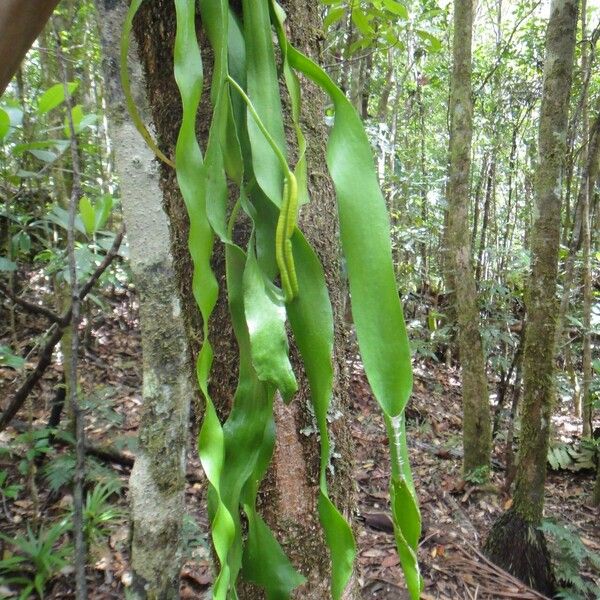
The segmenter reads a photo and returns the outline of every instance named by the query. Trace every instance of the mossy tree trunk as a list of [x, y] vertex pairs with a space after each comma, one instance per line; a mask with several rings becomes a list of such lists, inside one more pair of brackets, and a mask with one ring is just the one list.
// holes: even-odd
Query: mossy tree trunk
[[[138, 436], [139, 446], [129, 484], [132, 530], [131, 560], [133, 575], [133, 596], [140, 599], [168, 600], [179, 598], [179, 578], [182, 557], [181, 538], [184, 509], [186, 451], [188, 446], [189, 410], [194, 393], [187, 340], [169, 246], [169, 234], [167, 218], [163, 209], [158, 173], [152, 152], [144, 145], [127, 114], [119, 77], [119, 40], [127, 5], [106, 0], [98, 0], [104, 59], [105, 82], [111, 112], [109, 116], [116, 171], [120, 181], [121, 198], [129, 245], [131, 266], [139, 300], [143, 361], [143, 412]], [[132, 61], [131, 77], [132, 88], [144, 113], [144, 90], [141, 66]]]
[[531, 241], [532, 262], [527, 301], [528, 319], [523, 359], [524, 377], [524, 394], [522, 408], [520, 441], [513, 507], [495, 523], [486, 543], [486, 552], [492, 560], [539, 591], [550, 595], [553, 590], [553, 579], [543, 536], [537, 529], [543, 516], [546, 462], [554, 393], [554, 343], [558, 308], [556, 300], [556, 289], [561, 217], [561, 193], [568, 110], [573, 65], [578, 2], [574, 0], [552, 0], [546, 38], [543, 91], [539, 128], [539, 155], [536, 176], [536, 199]]
[[599, 506], [600, 504], [600, 464], [597, 468], [597, 472], [595, 485], [593, 493], [592, 501], [594, 506]]
[[592, 318], [593, 296], [593, 283], [591, 259], [593, 245], [592, 215], [593, 211], [593, 194], [598, 177], [600, 154], [600, 100], [596, 105], [596, 116], [592, 126], [587, 145], [587, 158], [582, 175], [580, 194], [582, 198], [581, 236], [583, 260], [582, 285], [583, 289], [583, 317], [582, 321], [584, 325], [582, 367], [583, 375], [582, 398], [582, 436], [587, 437], [592, 436], [593, 409], [591, 388], [593, 376], [592, 351]]
[[446, 236], [448, 267], [451, 272], [447, 285], [454, 289], [455, 307], [459, 333], [458, 338], [460, 360], [462, 371], [464, 471], [466, 475], [476, 469], [489, 469], [491, 450], [491, 420], [485, 363], [479, 327], [479, 316], [476, 287], [471, 261], [471, 244], [468, 215], [473, 109], [472, 105], [471, 74], [473, 7], [473, 0], [457, 0], [454, 4], [454, 31], [452, 89], [449, 108], [451, 120], [449, 149], [450, 159], [448, 191], [448, 207]]
[[[263, 485], [259, 508], [294, 564], [307, 578], [307, 583], [298, 590], [296, 597], [319, 600], [329, 597], [329, 558], [318, 521], [316, 506], [318, 491], [318, 436], [300, 434], [302, 428], [314, 429], [309, 405], [308, 387], [292, 349], [292, 360], [299, 378], [299, 392], [289, 407], [276, 400], [277, 442], [272, 466]], [[303, 86], [303, 127], [307, 138], [309, 171], [316, 174], [308, 179], [312, 202], [301, 209], [300, 225], [320, 256], [329, 286], [336, 322], [337, 383], [334, 392], [333, 408], [336, 414], [343, 414], [347, 398], [344, 373], [343, 290], [340, 277], [336, 210], [332, 185], [323, 175], [325, 147], [324, 98], [314, 87]], [[173, 49], [175, 33], [175, 14], [173, 0], [154, 0], [143, 5], [133, 24], [140, 58], [146, 72], [147, 94], [159, 144], [167, 156], [173, 156], [176, 138], [181, 119], [180, 97], [173, 77]], [[188, 217], [172, 170], [161, 166], [161, 181], [165, 209], [170, 220], [171, 246], [187, 331], [193, 354], [197, 353], [201, 337], [200, 319], [191, 290], [192, 266], [188, 251]], [[237, 348], [229, 321], [224, 283], [224, 249], [217, 243], [212, 266], [221, 285], [218, 304], [211, 318], [211, 337], [215, 358], [210, 383], [211, 395], [222, 420], [227, 417], [235, 389], [237, 372]], [[291, 24], [289, 35], [291, 42], [308, 55], [318, 56], [319, 13], [317, 4], [290, 0], [282, 3]], [[332, 497], [347, 516], [351, 513], [352, 493], [348, 427], [344, 415], [332, 423], [337, 458], [334, 462], [335, 480], [331, 484]], [[205, 93], [198, 120], [198, 133], [201, 145], [205, 146], [211, 115], [207, 92], [210, 84], [212, 58], [198, 18], [197, 27], [203, 55], [205, 83]], [[260, 590], [244, 586], [240, 593], [245, 600], [262, 597]], [[244, 236], [243, 227], [236, 227], [236, 235]], [[347, 598], [353, 597], [352, 585]]]

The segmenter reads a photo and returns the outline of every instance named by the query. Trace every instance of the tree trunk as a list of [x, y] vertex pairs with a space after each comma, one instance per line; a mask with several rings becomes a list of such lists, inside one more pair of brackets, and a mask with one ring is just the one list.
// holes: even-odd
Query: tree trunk
[[592, 419], [593, 415], [592, 404], [593, 399], [591, 389], [593, 372], [592, 363], [592, 325], [591, 321], [593, 297], [591, 259], [590, 197], [593, 191], [593, 182], [588, 179], [581, 183], [586, 188], [582, 219], [583, 272], [582, 276], [583, 298], [583, 315], [582, 319], [583, 331], [582, 374], [582, 437], [589, 437], [592, 433]]
[[[182, 557], [181, 538], [185, 501], [185, 470], [190, 403], [194, 395], [190, 357], [169, 247], [169, 233], [167, 219], [162, 207], [157, 172], [152, 153], [141, 140], [128, 116], [119, 78], [119, 41], [126, 10], [126, 4], [97, 0], [103, 46], [107, 96], [111, 107], [110, 126], [114, 146], [116, 171], [120, 181], [120, 189], [134, 281], [139, 295], [143, 361], [143, 413], [138, 435], [139, 447], [129, 483], [132, 516], [131, 558], [134, 598], [166, 600], [179, 598], [179, 578]], [[145, 107], [143, 81], [140, 65], [132, 61], [131, 80], [138, 106]]]
[[488, 155], [486, 151], [483, 156], [482, 160], [480, 173], [475, 190], [473, 202], [473, 220], [471, 240], [471, 252], [474, 256], [479, 223], [480, 207], [481, 196], [484, 188], [484, 184], [488, 167]]
[[448, 188], [448, 202], [447, 241], [449, 265], [455, 290], [455, 302], [459, 333], [458, 338], [462, 371], [464, 471], [466, 475], [477, 468], [489, 469], [491, 445], [491, 424], [486, 372], [481, 339], [479, 331], [479, 315], [476, 290], [471, 263], [471, 243], [468, 223], [469, 201], [469, 178], [471, 154], [472, 125], [471, 72], [471, 49], [473, 14], [473, 0], [458, 0], [455, 2], [452, 89], [450, 104], [451, 126], [449, 149], [450, 157], [450, 168]]
[[486, 551], [492, 560], [539, 591], [551, 595], [553, 590], [553, 578], [543, 536], [537, 528], [543, 516], [546, 461], [554, 393], [554, 340], [556, 325], [557, 304], [555, 300], [561, 220], [561, 178], [564, 161], [569, 96], [571, 85], [578, 3], [574, 0], [552, 0], [547, 33], [543, 92], [539, 128], [539, 160], [537, 169], [535, 218], [531, 239], [532, 268], [528, 292], [528, 318], [523, 359], [524, 383], [520, 442], [513, 508], [502, 516], [494, 525], [486, 543]]
[[600, 465], [599, 467], [598, 465], [595, 485], [593, 493], [592, 502], [594, 506], [600, 506]]
[[[329, 559], [318, 521], [316, 507], [319, 459], [317, 437], [300, 434], [302, 428], [312, 428], [313, 418], [309, 409], [308, 387], [305, 380], [299, 379], [299, 392], [289, 407], [276, 400], [277, 443], [272, 466], [265, 480], [259, 505], [265, 518], [294, 564], [309, 580], [297, 592], [297, 597], [321, 599], [329, 596]], [[172, 156], [181, 117], [180, 97], [174, 81], [172, 51], [175, 33], [174, 7], [172, 0], [157, 0], [143, 5], [136, 19], [134, 28], [141, 60], [145, 68], [148, 96], [160, 146], [167, 156]], [[316, 249], [324, 266], [335, 315], [336, 327], [337, 384], [334, 393], [334, 409], [343, 413], [348, 393], [340, 382], [348, 380], [344, 375], [343, 290], [340, 284], [337, 245], [337, 222], [333, 190], [329, 181], [317, 176], [308, 181], [312, 202], [301, 209], [300, 226]], [[187, 330], [193, 354], [197, 353], [201, 329], [197, 309], [191, 290], [192, 267], [187, 247], [188, 217], [172, 171], [162, 167], [161, 178], [165, 207], [170, 220], [171, 246]], [[215, 357], [210, 383], [210, 392], [222, 420], [227, 416], [235, 389], [238, 352], [229, 319], [225, 292], [221, 290], [219, 300], [211, 319], [212, 341]], [[323, 122], [323, 97], [312, 86], [303, 88], [303, 126], [308, 142], [308, 171], [321, 173], [325, 158], [325, 126]], [[314, 33], [318, 30], [318, 7], [295, 0], [282, 2], [290, 23], [290, 41], [309, 56], [319, 55]], [[336, 480], [331, 485], [332, 497], [343, 513], [351, 512], [352, 492], [348, 425], [343, 416], [334, 425], [335, 448], [341, 457], [335, 461]], [[210, 106], [205, 101], [200, 108], [198, 133], [201, 145], [205, 146], [211, 115]], [[199, 37], [202, 47], [206, 90], [211, 78], [211, 54], [198, 22]], [[221, 244], [216, 244], [213, 265], [218, 281], [224, 281], [224, 253]], [[248, 600], [262, 597], [262, 591], [243, 584], [242, 597]], [[292, 362], [298, 367], [296, 353], [292, 349]]]
[[491, 204], [496, 171], [496, 151], [495, 147], [492, 151], [491, 161], [488, 170], [486, 181], [486, 189], [481, 232], [475, 277], [476, 283], [480, 283], [484, 265], [484, 254], [486, 247], [486, 242]]

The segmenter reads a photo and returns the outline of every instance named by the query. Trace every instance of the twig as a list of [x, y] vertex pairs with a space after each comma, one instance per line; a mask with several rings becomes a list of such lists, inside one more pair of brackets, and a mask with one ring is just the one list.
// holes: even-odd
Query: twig
[[13, 396], [10, 401], [7, 407], [0, 418], [0, 432], [4, 429], [21, 408], [33, 388], [39, 380], [51, 362], [53, 350], [62, 338], [64, 327], [60, 325], [54, 325], [54, 330], [42, 350], [36, 366]]
[[[528, 592], [543, 600], [549, 600], [546, 596], [528, 586], [523, 582], [516, 578], [506, 571], [491, 561], [474, 546], [466, 540], [464, 540], [465, 545], [486, 565], [494, 572], [502, 575], [502, 577], [509, 581], [517, 587], [517, 589], [524, 589]], [[468, 556], [467, 551], [459, 545], [455, 545], [462, 553]]]
[[44, 316], [54, 323], [61, 323], [61, 316], [57, 314], [53, 311], [45, 307], [26, 300], [18, 296], [12, 292], [9, 287], [0, 282], [0, 291], [15, 304], [16, 304], [24, 308], [30, 313], [37, 314]]
[[[51, 335], [41, 351], [36, 367], [14, 394], [9, 402], [7, 407], [0, 417], [0, 431], [4, 430], [23, 405], [30, 392], [40, 379], [51, 362], [52, 354], [54, 349], [61, 339], [65, 328], [68, 324], [71, 316], [72, 308], [71, 306], [62, 317], [56, 322], [54, 330], [50, 329]], [[79, 292], [79, 299], [83, 300], [103, 273], [108, 267], [118, 254], [118, 251], [124, 235], [123, 227], [116, 236], [112, 246], [100, 265]]]
[[70, 145], [73, 173], [68, 215], [67, 242], [68, 263], [71, 289], [71, 363], [70, 367], [71, 379], [69, 390], [70, 402], [74, 424], [76, 462], [73, 481], [73, 520], [76, 600], [87, 600], [86, 563], [87, 550], [84, 534], [83, 509], [84, 499], [83, 485], [85, 477], [85, 414], [79, 402], [78, 393], [78, 366], [79, 336], [78, 329], [81, 318], [80, 313], [81, 299], [79, 295], [75, 249], [75, 221], [77, 206], [82, 194], [78, 145], [72, 111], [73, 105], [71, 94], [69, 90], [67, 70], [63, 57], [60, 35], [55, 27], [57, 59], [62, 71], [62, 75], [68, 126], [70, 135]]
[[107, 268], [116, 257], [123, 239], [125, 231], [125, 226], [123, 225], [115, 237], [115, 238], [111, 247], [100, 264], [88, 280], [81, 288], [79, 292], [79, 299], [82, 300], [89, 292]]
[[477, 97], [502, 63], [504, 59], [503, 54], [510, 46], [514, 36], [518, 31], [520, 26], [529, 16], [535, 12], [542, 1], [537, 1], [528, 13], [524, 14], [523, 17], [516, 22], [511, 32], [503, 46], [502, 50], [497, 52], [497, 59], [492, 68], [488, 72], [481, 83], [475, 91], [473, 95]]
[[[136, 457], [131, 453], [126, 453], [112, 445], [108, 444], [99, 445], [86, 442], [85, 449], [85, 454], [94, 456], [106, 462], [120, 465], [127, 468], [132, 468]], [[71, 446], [72, 442], [68, 439], [54, 435], [49, 435], [48, 439], [51, 444], [58, 447], [64, 447]], [[200, 483], [204, 481], [203, 477], [196, 471], [189, 469], [186, 474], [186, 478], [189, 484]], [[15, 420], [10, 425], [18, 432], [27, 431], [28, 425], [25, 421]]]

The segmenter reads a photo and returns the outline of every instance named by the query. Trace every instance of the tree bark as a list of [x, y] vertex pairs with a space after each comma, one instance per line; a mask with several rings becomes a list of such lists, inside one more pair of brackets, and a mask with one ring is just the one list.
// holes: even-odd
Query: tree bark
[[600, 506], [600, 465], [597, 469], [596, 480], [593, 493], [592, 502], [594, 506]]
[[567, 127], [568, 105], [572, 75], [578, 4], [576, 0], [552, 0], [546, 39], [543, 92], [539, 128], [539, 156], [536, 177], [536, 199], [531, 243], [532, 265], [527, 297], [528, 319], [523, 359], [524, 377], [524, 393], [522, 406], [520, 443], [513, 508], [502, 516], [495, 524], [486, 543], [486, 550], [492, 560], [539, 591], [550, 595], [553, 590], [553, 579], [543, 536], [537, 528], [543, 515], [547, 452], [554, 394], [554, 341], [557, 315], [556, 290], [561, 218], [561, 194]]
[[479, 329], [479, 316], [476, 287], [471, 264], [471, 243], [468, 223], [469, 201], [469, 179], [471, 155], [472, 124], [471, 71], [471, 48], [473, 16], [473, 0], [457, 0], [454, 5], [454, 32], [452, 90], [450, 101], [451, 126], [449, 147], [450, 163], [448, 190], [448, 209], [447, 232], [448, 263], [452, 273], [450, 289], [454, 285], [460, 359], [462, 370], [464, 470], [465, 475], [478, 468], [489, 469], [491, 450], [491, 420], [483, 349]]
[[[119, 77], [119, 41], [127, 5], [106, 0], [97, 0], [104, 53], [104, 68], [108, 103], [111, 108], [110, 127], [114, 147], [116, 172], [120, 180], [120, 189], [134, 281], [139, 295], [143, 361], [143, 405], [142, 418], [138, 434], [139, 446], [129, 483], [132, 515], [131, 560], [133, 575], [132, 589], [135, 598], [169, 600], [179, 597], [179, 579], [182, 557], [182, 527], [185, 504], [186, 457], [190, 403], [194, 395], [190, 357], [170, 252], [168, 223], [162, 205], [156, 166], [152, 152], [145, 145], [128, 117]], [[143, 115], [145, 103], [143, 81], [140, 64], [130, 60], [132, 88]]]
[[[300, 430], [312, 425], [307, 382], [300, 376], [299, 392], [289, 407], [276, 400], [277, 443], [272, 466], [263, 484], [259, 508], [295, 566], [307, 577], [307, 583], [298, 590], [296, 597], [319, 600], [328, 597], [328, 556], [318, 522], [316, 507], [318, 484], [318, 441], [316, 436], [301, 435]], [[302, 207], [299, 224], [315, 248], [324, 266], [335, 316], [336, 332], [335, 340], [337, 379], [334, 395], [333, 409], [343, 414], [347, 398], [344, 373], [343, 292], [340, 282], [336, 210], [332, 185], [321, 175], [325, 151], [325, 127], [322, 117], [324, 104], [322, 95], [310, 86], [304, 86], [303, 127], [307, 138], [309, 173], [316, 172], [308, 181], [312, 202]], [[180, 97], [174, 82], [172, 50], [175, 32], [174, 6], [172, 0], [156, 0], [142, 6], [134, 25], [141, 61], [145, 69], [149, 102], [160, 146], [167, 156], [172, 156], [181, 117]], [[187, 332], [193, 355], [197, 353], [200, 337], [200, 320], [191, 289], [192, 267], [187, 247], [188, 218], [172, 171], [161, 168], [161, 181], [165, 208], [170, 220], [171, 246]], [[225, 292], [221, 289], [219, 300], [211, 319], [212, 341], [215, 357], [210, 383], [210, 391], [221, 420], [227, 417], [236, 384], [237, 349], [229, 320]], [[291, 43], [310, 56], [317, 56], [318, 7], [294, 0], [281, 3], [289, 16]], [[352, 493], [348, 427], [344, 415], [333, 424], [336, 451], [342, 456], [335, 461], [336, 480], [331, 483], [332, 496], [344, 514], [351, 513]], [[202, 102], [198, 121], [198, 134], [202, 147], [206, 143], [211, 116], [209, 102]], [[197, 27], [204, 61], [205, 90], [209, 87], [211, 75], [211, 53], [198, 21]], [[213, 266], [218, 281], [224, 282], [224, 253], [221, 245], [216, 243]], [[241, 596], [248, 600], [263, 597], [260, 590], [244, 585]], [[293, 349], [292, 360], [297, 374], [301, 372]]]
[[[486, 242], [490, 212], [490, 207], [495, 183], [496, 167], [496, 147], [492, 149], [491, 161], [488, 167], [486, 182], [486, 189], [483, 213], [483, 217], [481, 230], [479, 248], [475, 276], [476, 283], [480, 283], [484, 269], [484, 254], [486, 247]], [[494, 144], [496, 143], [494, 139]]]

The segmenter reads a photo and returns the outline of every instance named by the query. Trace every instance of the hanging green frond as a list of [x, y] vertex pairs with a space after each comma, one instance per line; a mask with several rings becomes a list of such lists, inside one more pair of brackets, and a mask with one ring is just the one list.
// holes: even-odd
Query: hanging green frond
[[[418, 598], [422, 585], [416, 557], [420, 528], [420, 517], [408, 461], [404, 415], [412, 385], [410, 351], [392, 264], [388, 216], [375, 173], [370, 145], [353, 106], [319, 66], [293, 48], [286, 39], [283, 9], [272, 0], [243, 0], [240, 19], [226, 0], [200, 0], [201, 20], [214, 55], [211, 90], [212, 120], [203, 157], [196, 135], [196, 117], [203, 88], [202, 63], [196, 35], [195, 0], [175, 0], [177, 23], [174, 74], [182, 98], [183, 116], [175, 153], [177, 178], [190, 220], [189, 248], [194, 267], [193, 292], [203, 319], [203, 341], [197, 364], [198, 383], [207, 405], [198, 443], [200, 458], [210, 483], [209, 504], [213, 544], [220, 564], [212, 592], [215, 599], [237, 598], [238, 575], [263, 588], [268, 599], [285, 600], [306, 579], [294, 569], [275, 537], [256, 510], [258, 490], [272, 457], [275, 435], [272, 403], [280, 397], [290, 403], [298, 387], [289, 358], [286, 319], [303, 362], [320, 437], [319, 515], [331, 558], [331, 597], [340, 600], [351, 578], [356, 549], [351, 528], [329, 497], [327, 479], [331, 449], [327, 418], [333, 393], [333, 314], [321, 262], [298, 226], [298, 209], [309, 200], [307, 188], [306, 140], [300, 128], [301, 95], [297, 72], [303, 74], [327, 92], [335, 107], [335, 118], [327, 148], [327, 164], [336, 190], [342, 249], [347, 263], [353, 314], [364, 368], [387, 425], [392, 463], [390, 498], [398, 551], [412, 598]], [[239, 379], [229, 418], [221, 425], [207, 389], [213, 355], [210, 339], [210, 320], [219, 289], [210, 265], [215, 238], [225, 245], [227, 299], [239, 351]], [[277, 60], [291, 101], [291, 117], [298, 157], [294, 167], [290, 164], [284, 130]], [[250, 220], [252, 230], [245, 248], [234, 243], [232, 233], [241, 212]], [[133, 17], [142, 0], [134, 0], [125, 26], [122, 59], [124, 66]], [[231, 212], [229, 208], [230, 182], [236, 183], [238, 196]], [[153, 144], [137, 115], [133, 118], [148, 142]], [[273, 30], [280, 48], [275, 52]], [[241, 512], [248, 526], [243, 532]], [[122, 69], [127, 89], [126, 66]], [[279, 274], [281, 289], [275, 283]]]

